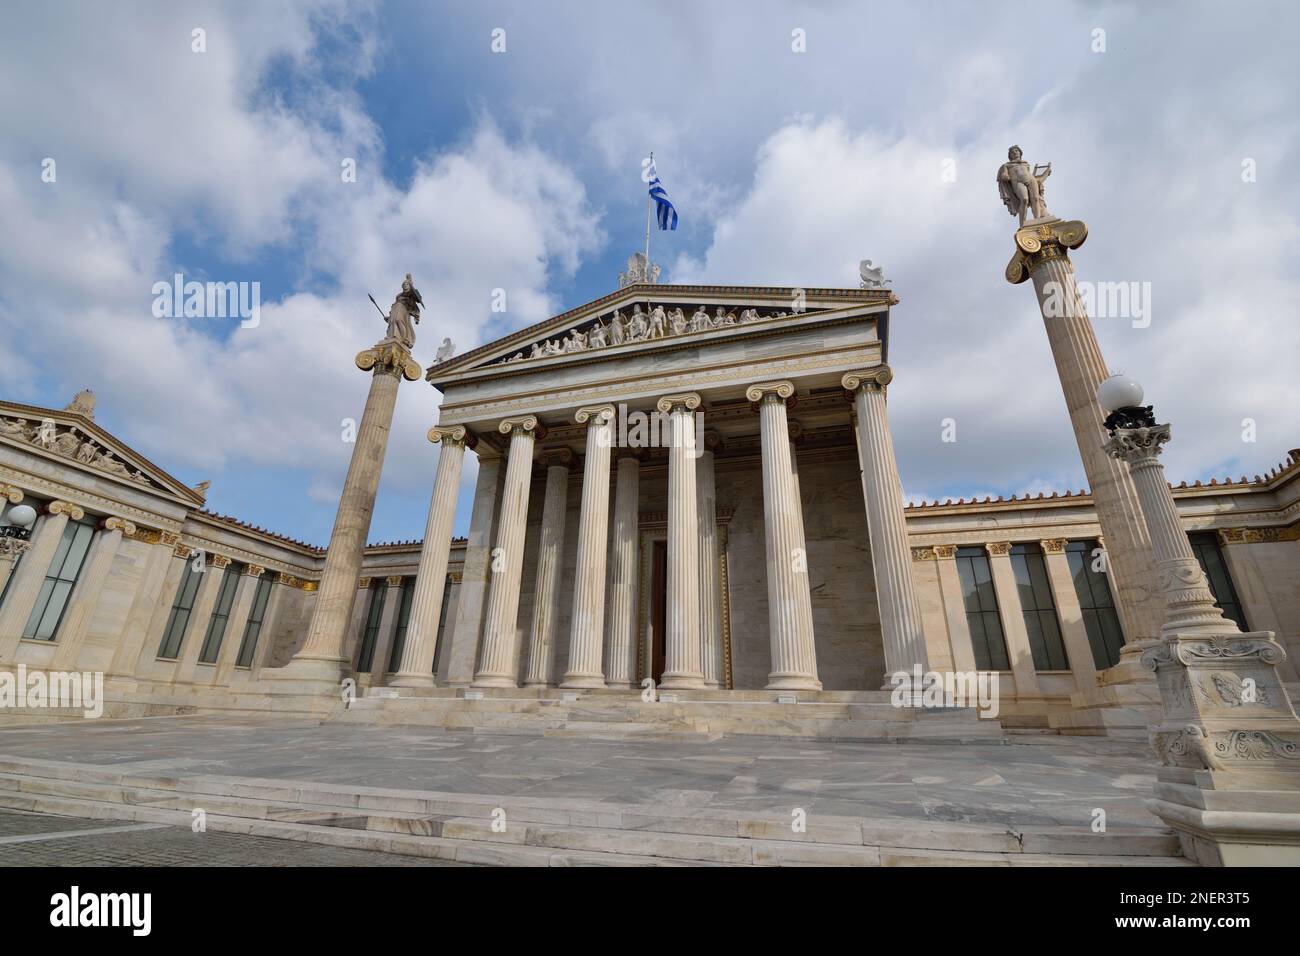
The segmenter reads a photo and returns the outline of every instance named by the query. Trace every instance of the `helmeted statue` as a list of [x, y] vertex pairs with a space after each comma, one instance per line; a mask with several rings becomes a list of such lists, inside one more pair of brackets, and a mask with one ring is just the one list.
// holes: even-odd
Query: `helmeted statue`
[[1040, 219], [1049, 215], [1045, 202], [1045, 180], [1051, 173], [1051, 165], [1030, 167], [1018, 146], [1012, 146], [1008, 151], [1008, 161], [1001, 166], [996, 177], [1000, 196], [1011, 215], [1019, 217], [1019, 224], [1023, 226], [1026, 220], [1026, 212], [1032, 212], [1033, 218]]
[[408, 350], [413, 349], [415, 338], [413, 325], [418, 324], [423, 301], [419, 292], [414, 288], [411, 274], [407, 273], [402, 284], [402, 289], [396, 297], [387, 317], [388, 327], [385, 341], [395, 341]]

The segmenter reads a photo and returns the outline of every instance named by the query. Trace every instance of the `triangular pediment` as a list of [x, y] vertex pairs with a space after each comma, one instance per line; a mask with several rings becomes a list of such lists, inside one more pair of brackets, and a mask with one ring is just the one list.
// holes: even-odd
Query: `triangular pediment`
[[801, 289], [782, 287], [694, 286], [637, 284], [430, 367], [425, 378], [436, 385], [469, 372], [493, 367], [513, 371], [553, 363], [608, 358], [664, 344], [680, 344], [694, 337], [704, 342], [770, 327], [774, 322], [814, 318], [843, 308], [866, 305], [886, 308], [896, 300], [887, 289]]
[[200, 507], [204, 501], [202, 493], [183, 484], [99, 426], [86, 414], [73, 408], [57, 410], [0, 401], [0, 441], [40, 454], [61, 459], [70, 465], [144, 489], [167, 494]]

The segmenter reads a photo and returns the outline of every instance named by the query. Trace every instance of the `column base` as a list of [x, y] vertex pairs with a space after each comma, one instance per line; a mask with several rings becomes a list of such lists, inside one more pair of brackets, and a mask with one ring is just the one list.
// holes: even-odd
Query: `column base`
[[296, 657], [282, 668], [265, 668], [258, 674], [258, 679], [267, 683], [271, 693], [337, 695], [340, 691], [342, 682], [350, 668], [350, 663], [345, 658], [309, 657]]
[[720, 682], [715, 680], [711, 681], [705, 680], [705, 688], [714, 690], [721, 689], [722, 686]]
[[542, 680], [525, 680], [522, 686], [526, 688], [539, 687], [545, 688], [551, 686], [551, 682]]
[[678, 674], [664, 674], [658, 686], [659, 689], [704, 689], [705, 685], [701, 675]]
[[515, 679], [504, 675], [497, 675], [483, 674], [475, 677], [470, 686], [474, 688], [500, 688], [517, 689], [519, 686]]
[[816, 678], [808, 675], [790, 674], [778, 674], [774, 673], [769, 675], [769, 679], [764, 689], [769, 690], [814, 690], [818, 691], [822, 689], [822, 683]]
[[1154, 672], [1142, 666], [1140, 661], [1142, 654], [1162, 643], [1162, 638], [1145, 638], [1126, 644], [1121, 648], [1119, 663], [1098, 673], [1098, 684], [1102, 686], [1135, 683], [1155, 683], [1155, 676]]
[[604, 686], [608, 689], [633, 689], [638, 686], [631, 681], [607, 681]]
[[386, 687], [397, 688], [428, 689], [436, 687], [432, 674], [427, 675], [417, 674], [404, 674], [399, 672], [389, 678], [386, 682]]
[[558, 686], [562, 689], [583, 689], [604, 688], [606, 684], [603, 675], [596, 674], [594, 675], [566, 675], [564, 679]]

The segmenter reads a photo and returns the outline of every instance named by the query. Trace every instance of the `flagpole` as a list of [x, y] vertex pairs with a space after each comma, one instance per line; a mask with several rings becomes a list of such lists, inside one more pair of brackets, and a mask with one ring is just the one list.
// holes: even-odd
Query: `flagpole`
[[[646, 220], [645, 243], [645, 264], [646, 274], [645, 278], [648, 283], [650, 274], [650, 252], [651, 230], [651, 213], [652, 201], [647, 188], [647, 205]], [[650, 153], [651, 168], [653, 168], [653, 152]]]

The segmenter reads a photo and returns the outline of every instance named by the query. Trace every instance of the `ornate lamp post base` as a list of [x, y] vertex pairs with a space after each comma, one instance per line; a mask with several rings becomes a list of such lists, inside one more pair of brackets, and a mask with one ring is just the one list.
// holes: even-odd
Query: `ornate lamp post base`
[[1178, 833], [1186, 856], [1206, 865], [1300, 865], [1300, 723], [1276, 669], [1287, 655], [1270, 632], [1242, 632], [1215, 606], [1214, 596], [1184, 532], [1158, 456], [1171, 435], [1169, 425], [1156, 424], [1150, 408], [1133, 405], [1115, 409], [1105, 423], [1112, 437], [1106, 453], [1129, 464], [1153, 546], [1159, 583], [1166, 600], [1166, 617], [1160, 640], [1142, 654], [1141, 663], [1155, 673], [1162, 703], [1160, 719], [1151, 729], [1150, 739], [1160, 763], [1154, 795], [1147, 808]]

